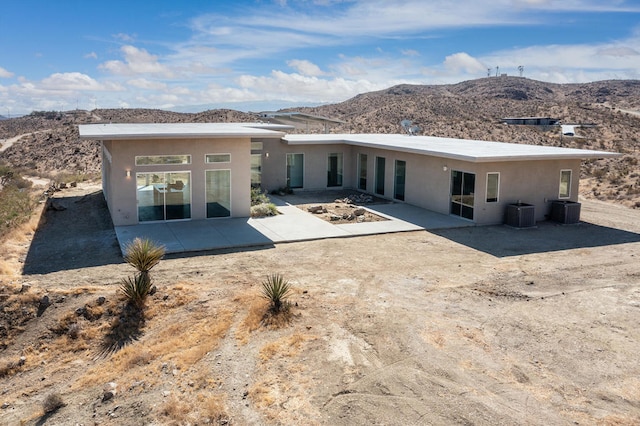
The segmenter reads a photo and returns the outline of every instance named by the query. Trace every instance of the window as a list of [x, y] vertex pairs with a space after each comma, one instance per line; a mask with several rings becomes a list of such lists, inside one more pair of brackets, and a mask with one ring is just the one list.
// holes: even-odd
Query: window
[[185, 164], [191, 164], [191, 155], [158, 155], [156, 156], [135, 156], [135, 162], [136, 166], [145, 166], [162, 165]]
[[327, 174], [327, 187], [338, 187], [342, 186], [343, 182], [343, 153], [331, 153], [328, 155]]
[[496, 172], [487, 173], [486, 196], [486, 203], [497, 203], [499, 198], [499, 188], [500, 174]]
[[188, 219], [191, 218], [191, 191], [190, 189], [191, 173], [187, 171], [182, 172], [162, 172], [136, 173], [138, 216], [139, 222], [174, 220]]
[[208, 154], [206, 155], [205, 156], [205, 163], [209, 164], [214, 163], [227, 163], [231, 162], [231, 155], [229, 154]]
[[360, 153], [358, 159], [359, 163], [358, 164], [359, 169], [358, 178], [358, 189], [361, 190], [366, 191], [367, 187], [367, 155]]
[[571, 178], [572, 170], [561, 170], [560, 175], [559, 198], [569, 198], [570, 196], [571, 182]]

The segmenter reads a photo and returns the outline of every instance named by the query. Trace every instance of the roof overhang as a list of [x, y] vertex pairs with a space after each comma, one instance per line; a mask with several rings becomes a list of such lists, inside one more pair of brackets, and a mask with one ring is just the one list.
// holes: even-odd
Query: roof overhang
[[288, 135], [283, 138], [284, 143], [293, 145], [344, 144], [431, 156], [477, 163], [517, 161], [546, 160], [615, 158], [622, 154], [601, 151], [520, 144], [474, 140], [392, 134], [314, 134], [312, 135]]
[[286, 130], [292, 130], [292, 126], [270, 124], [266, 123], [119, 123], [115, 124], [92, 124], [79, 126], [80, 139], [101, 140], [169, 139], [200, 139], [223, 138], [280, 138], [284, 136]]

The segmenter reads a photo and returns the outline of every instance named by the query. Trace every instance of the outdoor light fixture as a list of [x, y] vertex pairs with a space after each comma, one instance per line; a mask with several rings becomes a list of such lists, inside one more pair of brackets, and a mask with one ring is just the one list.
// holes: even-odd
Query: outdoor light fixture
[[445, 171], [445, 173], [448, 169], [447, 165], [444, 165], [443, 167], [443, 171]]
[[266, 158], [269, 158], [269, 152], [266, 152], [265, 155]]
[[131, 177], [131, 172], [130, 170], [126, 170], [126, 177], [129, 178]]

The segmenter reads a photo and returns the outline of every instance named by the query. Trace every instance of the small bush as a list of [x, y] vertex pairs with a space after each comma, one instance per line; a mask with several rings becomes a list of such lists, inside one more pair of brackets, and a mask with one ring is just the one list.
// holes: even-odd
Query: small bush
[[147, 277], [149, 276], [142, 273], [138, 273], [133, 277], [128, 277], [122, 280], [120, 287], [121, 292], [123, 293], [128, 303], [138, 308], [143, 308], [147, 297], [151, 288], [151, 280]]
[[264, 204], [255, 205], [251, 206], [250, 213], [251, 217], [255, 218], [260, 217], [276, 216], [278, 213], [277, 207], [272, 203], [262, 203]]
[[43, 409], [45, 414], [52, 413], [56, 411], [65, 405], [63, 400], [61, 396], [57, 393], [52, 393], [47, 396], [43, 402]]
[[251, 188], [251, 206], [257, 206], [255, 205], [265, 204], [270, 202], [270, 200], [266, 193], [264, 192], [259, 188]]
[[280, 274], [274, 274], [267, 277], [267, 278], [262, 284], [262, 296], [270, 302], [270, 310], [276, 314], [289, 307], [287, 299], [291, 292], [291, 287], [289, 282]]

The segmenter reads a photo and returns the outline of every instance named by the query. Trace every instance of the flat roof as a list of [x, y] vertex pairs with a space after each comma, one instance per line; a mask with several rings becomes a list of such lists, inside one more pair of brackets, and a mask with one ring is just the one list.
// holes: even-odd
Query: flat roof
[[344, 144], [397, 151], [479, 163], [486, 162], [529, 160], [577, 159], [607, 158], [618, 157], [623, 154], [601, 151], [498, 142], [474, 140], [395, 134], [291, 134], [282, 138], [287, 144], [292, 145]]
[[291, 126], [265, 123], [115, 123], [97, 124], [79, 125], [80, 139], [114, 140], [131, 139], [159, 139], [182, 138], [194, 139], [207, 138], [240, 137], [259, 137], [280, 138], [285, 135], [284, 131], [294, 129]]

